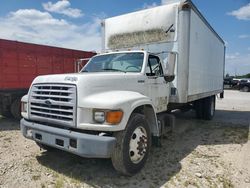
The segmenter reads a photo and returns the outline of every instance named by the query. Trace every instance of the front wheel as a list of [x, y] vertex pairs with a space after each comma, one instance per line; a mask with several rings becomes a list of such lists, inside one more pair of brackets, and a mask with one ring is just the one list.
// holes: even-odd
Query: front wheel
[[111, 157], [112, 162], [115, 169], [119, 172], [124, 175], [133, 175], [138, 172], [142, 169], [148, 157], [149, 152], [151, 145], [151, 136], [150, 129], [148, 123], [145, 118], [144, 115], [135, 113], [131, 115], [131, 116], [128, 122], [126, 129], [123, 131], [118, 132], [114, 134], [117, 140], [117, 142]]

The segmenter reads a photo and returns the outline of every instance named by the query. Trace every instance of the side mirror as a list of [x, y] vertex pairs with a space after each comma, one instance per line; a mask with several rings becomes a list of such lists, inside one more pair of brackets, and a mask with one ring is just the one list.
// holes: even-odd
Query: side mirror
[[164, 78], [166, 82], [170, 82], [174, 80], [175, 76], [174, 74], [175, 68], [176, 57], [176, 53], [170, 52], [168, 55], [168, 67], [166, 71], [166, 75], [165, 73]]
[[175, 76], [175, 75], [172, 76], [164, 75], [164, 80], [167, 82], [172, 82], [174, 80]]

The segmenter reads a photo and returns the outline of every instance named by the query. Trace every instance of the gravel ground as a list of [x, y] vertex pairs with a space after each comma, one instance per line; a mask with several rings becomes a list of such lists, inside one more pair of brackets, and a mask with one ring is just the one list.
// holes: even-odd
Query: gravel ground
[[217, 99], [216, 115], [213, 121], [209, 121], [196, 120], [194, 112], [180, 113], [176, 114], [177, 119], [174, 133], [165, 137], [161, 148], [152, 147], [150, 156], [144, 169], [139, 173], [132, 177], [126, 177], [118, 175], [113, 168], [110, 160], [106, 159], [86, 159], [65, 152], [54, 150], [56, 151], [47, 152], [39, 149], [34, 142], [23, 138], [19, 129], [19, 122], [2, 118], [0, 120], [0, 187], [54, 187], [56, 188], [65, 187], [147, 187], [151, 188], [158, 187], [236, 187], [245, 188], [250, 187], [250, 135], [249, 131], [250, 117], [250, 93], [242, 93], [238, 91], [232, 91], [226, 90], [224, 100]]

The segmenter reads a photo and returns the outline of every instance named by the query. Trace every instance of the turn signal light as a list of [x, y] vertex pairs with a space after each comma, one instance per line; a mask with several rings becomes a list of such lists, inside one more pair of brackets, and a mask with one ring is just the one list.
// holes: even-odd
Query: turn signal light
[[109, 111], [107, 112], [106, 113], [106, 122], [112, 124], [116, 124], [120, 123], [123, 116], [123, 112], [121, 111]]

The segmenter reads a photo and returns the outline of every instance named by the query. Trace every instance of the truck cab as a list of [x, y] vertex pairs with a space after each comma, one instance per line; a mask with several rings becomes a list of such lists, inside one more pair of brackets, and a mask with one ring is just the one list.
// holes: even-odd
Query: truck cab
[[[24, 136], [34, 140], [42, 147], [46, 148], [50, 147], [54, 147], [71, 152], [84, 157], [103, 157], [107, 158], [112, 157], [116, 164], [121, 158], [116, 156], [116, 145], [121, 136], [116, 135], [129, 128], [128, 141], [131, 146], [128, 151], [131, 164], [137, 165], [148, 153], [152, 136], [159, 137], [161, 128], [157, 119], [156, 114], [167, 110], [169, 91], [169, 84], [166, 77], [174, 75], [167, 75], [167, 71], [160, 57], [147, 51], [139, 50], [141, 51], [130, 51], [110, 52], [94, 56], [79, 73], [73, 74], [42, 76], [37, 77], [33, 82], [28, 94], [22, 98], [22, 113], [21, 128]], [[127, 123], [132, 121], [137, 121], [138, 124], [130, 123], [131, 127]]]

